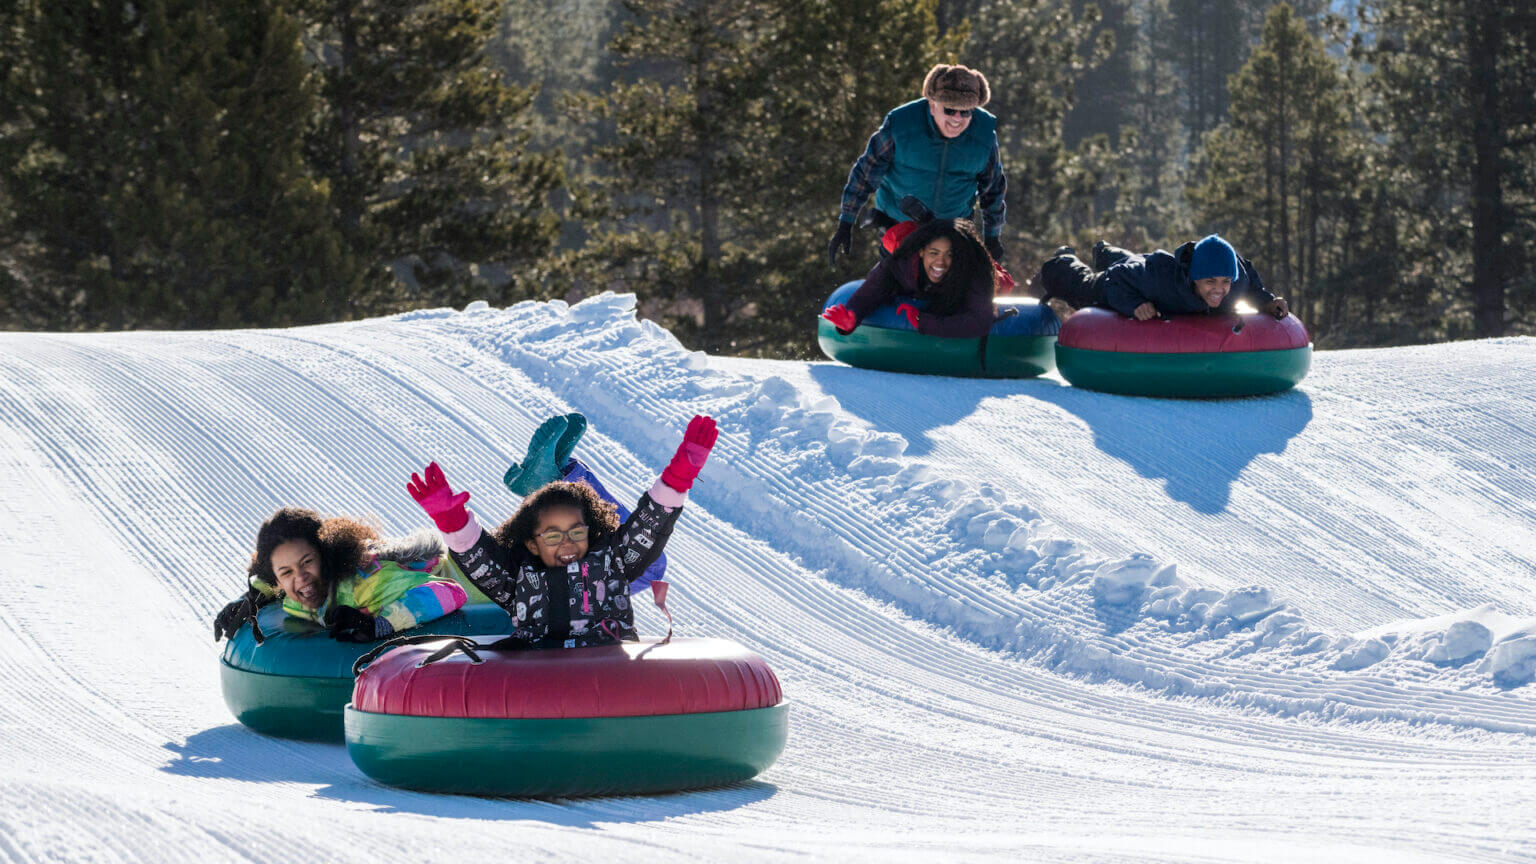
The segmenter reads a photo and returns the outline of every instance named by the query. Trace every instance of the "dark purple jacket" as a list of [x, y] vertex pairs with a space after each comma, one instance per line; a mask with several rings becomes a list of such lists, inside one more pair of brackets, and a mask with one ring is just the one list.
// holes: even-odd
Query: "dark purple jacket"
[[[859, 322], [881, 306], [895, 304], [902, 298], [931, 299], [927, 292], [930, 283], [921, 275], [919, 255], [914, 254], [902, 259], [885, 256], [870, 270], [864, 282], [852, 295], [846, 305]], [[943, 315], [920, 311], [918, 332], [925, 335], [961, 338], [978, 338], [987, 334], [994, 323], [993, 286], [990, 279], [981, 279], [971, 286], [960, 309], [953, 314]]]

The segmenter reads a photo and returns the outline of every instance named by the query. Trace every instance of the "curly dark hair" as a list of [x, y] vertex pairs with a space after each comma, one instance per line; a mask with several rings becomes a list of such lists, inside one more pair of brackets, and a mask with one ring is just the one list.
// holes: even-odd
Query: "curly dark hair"
[[991, 295], [996, 295], [996, 273], [992, 258], [986, 249], [974, 224], [967, 220], [935, 219], [922, 224], [906, 237], [892, 255], [895, 260], [902, 261], [919, 255], [922, 249], [935, 239], [942, 237], [951, 241], [952, 266], [939, 283], [927, 283], [925, 274], [919, 278], [920, 284], [927, 284], [927, 290], [921, 297], [929, 301], [929, 308], [935, 315], [951, 315], [960, 311], [973, 286], [980, 282], [989, 286]]
[[355, 519], [347, 517], [322, 518], [318, 512], [306, 508], [286, 507], [277, 511], [259, 527], [254, 554], [248, 568], [248, 575], [275, 587], [277, 583], [272, 569], [271, 554], [277, 547], [290, 540], [304, 540], [320, 551], [321, 575], [327, 591], [343, 577], [357, 570], [368, 556], [370, 544], [380, 538], [375, 529]]
[[519, 509], [493, 532], [496, 539], [503, 547], [523, 548], [526, 542], [533, 539], [540, 518], [544, 511], [557, 507], [573, 507], [581, 510], [583, 519], [589, 530], [588, 549], [594, 548], [604, 542], [616, 532], [620, 523], [616, 505], [601, 498], [587, 483], [558, 481], [547, 484], [525, 499]]

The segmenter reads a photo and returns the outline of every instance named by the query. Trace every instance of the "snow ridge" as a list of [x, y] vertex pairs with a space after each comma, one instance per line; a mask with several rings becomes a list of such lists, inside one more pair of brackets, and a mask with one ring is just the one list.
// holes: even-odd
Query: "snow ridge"
[[899, 436], [870, 430], [829, 397], [809, 401], [781, 377], [752, 380], [712, 369], [706, 355], [689, 352], [663, 329], [634, 317], [634, 296], [606, 294], [576, 304], [524, 303], [501, 312], [481, 306], [433, 319], [456, 336], [506, 359], [610, 431], [647, 462], [664, 463], [689, 410], [713, 414], [722, 426], [721, 444], [693, 497], [736, 524], [747, 525], [829, 579], [896, 604], [908, 615], [940, 625], [984, 647], [1020, 654], [1062, 672], [1284, 715], [1444, 724], [1505, 732], [1536, 733], [1532, 701], [1508, 692], [1536, 676], [1536, 620], [1514, 620], [1487, 609], [1355, 635], [1323, 632], [1263, 585], [1220, 591], [1191, 584], [1147, 554], [1105, 560], [993, 486], [944, 477], [932, 466], [904, 456], [907, 442]]

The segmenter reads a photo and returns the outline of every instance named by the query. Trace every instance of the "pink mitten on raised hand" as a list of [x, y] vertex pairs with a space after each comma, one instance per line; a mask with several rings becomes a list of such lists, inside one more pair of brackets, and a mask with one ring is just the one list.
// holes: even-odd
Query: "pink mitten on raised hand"
[[705, 463], [717, 439], [718, 433], [715, 421], [707, 416], [695, 415], [688, 426], [683, 440], [670, 462], [661, 475], [662, 482], [678, 492], [687, 492]]
[[407, 485], [408, 492], [434, 522], [442, 532], [450, 534], [464, 527], [468, 520], [468, 513], [464, 506], [470, 496], [468, 492], [454, 494], [438, 464], [434, 461], [427, 466], [421, 477], [414, 473]]
[[839, 304], [826, 308], [820, 316], [833, 324], [840, 334], [846, 335], [859, 325], [853, 313], [843, 305]]

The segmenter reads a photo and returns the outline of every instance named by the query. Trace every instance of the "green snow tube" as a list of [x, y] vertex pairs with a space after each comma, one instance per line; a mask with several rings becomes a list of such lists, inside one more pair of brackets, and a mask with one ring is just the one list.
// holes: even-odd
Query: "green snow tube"
[[[1028, 298], [1005, 298], [994, 300], [999, 317], [987, 336], [980, 338], [946, 338], [918, 334], [894, 305], [883, 306], [865, 318], [851, 334], [840, 334], [826, 319], [818, 319], [818, 341], [826, 356], [852, 366], [885, 371], [965, 377], [1023, 378], [1039, 376], [1055, 368], [1054, 346], [1060, 323], [1049, 307]], [[845, 303], [863, 281], [856, 280], [840, 286], [826, 301], [824, 308]]]
[[[340, 741], [344, 738], [343, 709], [351, 699], [353, 688], [352, 664], [372, 647], [371, 643], [349, 643], [333, 640], [318, 626], [286, 615], [278, 602], [263, 608], [257, 616], [266, 641], [257, 645], [248, 623], [227, 641], [221, 660], [221, 687], [226, 704], [239, 722], [262, 734], [305, 740]], [[409, 632], [484, 635], [505, 633], [511, 629], [510, 618], [499, 606], [475, 603]]]
[[1292, 315], [1278, 320], [1266, 314], [1234, 315], [1184, 315], [1141, 321], [1121, 316], [1111, 310], [1092, 308], [1076, 311], [1062, 326], [1055, 349], [1057, 366], [1063, 378], [1078, 388], [1128, 395], [1171, 397], [1236, 397], [1274, 393], [1293, 388], [1309, 371], [1312, 349], [1306, 328]]
[[546, 651], [494, 651], [481, 647], [433, 657], [455, 647], [448, 640], [393, 648], [358, 673], [353, 703], [345, 709], [348, 753], [363, 772], [381, 783], [425, 791], [506, 796], [543, 797], [657, 793], [746, 781], [770, 766], [784, 749], [788, 732], [788, 709], [777, 680], [762, 658], [734, 643], [717, 639], [677, 639]]

